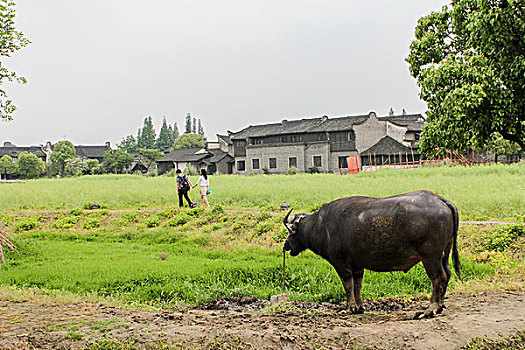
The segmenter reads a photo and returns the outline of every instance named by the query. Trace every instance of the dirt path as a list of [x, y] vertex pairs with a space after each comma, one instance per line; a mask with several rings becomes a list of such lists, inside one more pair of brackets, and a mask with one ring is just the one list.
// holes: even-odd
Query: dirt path
[[305, 303], [297, 303], [287, 307], [285, 312], [269, 313], [255, 310], [267, 305], [267, 301], [252, 298], [236, 299], [225, 299], [199, 306], [199, 309], [185, 309], [174, 312], [156, 312], [121, 309], [98, 304], [75, 304], [57, 305], [37, 299], [23, 302], [0, 300], [0, 349], [79, 349], [101, 338], [119, 342], [132, 342], [137, 346], [143, 348], [160, 341], [170, 341], [188, 348], [213, 348], [300, 349], [319, 348], [336, 349], [355, 348], [356, 344], [361, 348], [389, 349], [394, 348], [419, 349], [457, 349], [473, 338], [479, 336], [493, 338], [506, 337], [519, 331], [525, 331], [525, 293], [502, 292], [448, 298], [447, 303], [448, 308], [440, 315], [432, 319], [413, 320], [414, 315], [424, 302], [407, 302], [398, 298], [366, 303], [368, 311], [363, 315], [348, 315], [337, 305]]

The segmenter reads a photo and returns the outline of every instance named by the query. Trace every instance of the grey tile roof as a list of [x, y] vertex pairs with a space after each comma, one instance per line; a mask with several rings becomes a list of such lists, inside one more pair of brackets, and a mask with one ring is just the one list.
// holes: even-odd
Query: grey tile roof
[[210, 163], [216, 163], [220, 161], [226, 157], [234, 158], [229, 155], [229, 154], [219, 149], [213, 149], [207, 151], [211, 154], [211, 158], [207, 159]]
[[74, 146], [76, 151], [76, 155], [79, 157], [92, 158], [103, 158], [105, 152], [111, 150], [110, 146], [104, 145], [92, 145], [94, 146], [76, 145], [78, 146]]
[[221, 135], [217, 134], [218, 139], [220, 139], [224, 140], [226, 144], [231, 145], [232, 145], [232, 143], [230, 137], [231, 136], [225, 135]]
[[395, 140], [391, 136], [385, 136], [370, 148], [360, 153], [364, 156], [368, 154], [374, 155], [373, 154], [379, 155], [396, 154], [400, 152], [403, 153], [411, 153], [411, 149], [408, 147]]
[[412, 114], [408, 115], [387, 116], [377, 118], [380, 120], [387, 120], [397, 125], [403, 126], [407, 126], [408, 131], [422, 131], [424, 122], [424, 119], [421, 114]]
[[36, 155], [41, 158], [45, 158], [45, 154], [41, 150], [40, 146], [8, 146], [6, 147], [0, 147], [0, 157], [5, 156], [3, 155], [8, 155], [13, 158], [17, 158], [19, 153], [25, 152], [32, 153]]
[[167, 154], [163, 157], [158, 160], [158, 162], [194, 162], [202, 160], [204, 158], [209, 157], [209, 153], [203, 153], [195, 154], [200, 151], [204, 148], [182, 148], [180, 149], [175, 149]]
[[[236, 133], [229, 134], [232, 140], [238, 140], [253, 137], [261, 137], [271, 135], [279, 135], [301, 133], [328, 132], [352, 130], [353, 125], [357, 125], [362, 123], [368, 119], [370, 115], [359, 115], [357, 116], [350, 116], [334, 118], [329, 118], [323, 117], [298, 120], [284, 121], [280, 123], [276, 123], [250, 126]], [[379, 117], [378, 120], [387, 120], [397, 125], [406, 126], [408, 130], [417, 131], [421, 131], [423, 125], [422, 116], [419, 114]]]
[[362, 115], [358, 116], [351, 116], [336, 118], [325, 118], [321, 117], [308, 119], [285, 121], [278, 123], [250, 126], [236, 133], [230, 135], [232, 140], [243, 139], [251, 137], [259, 137], [271, 135], [279, 135], [301, 133], [325, 132], [351, 130], [353, 125], [363, 123], [368, 117], [368, 115]]

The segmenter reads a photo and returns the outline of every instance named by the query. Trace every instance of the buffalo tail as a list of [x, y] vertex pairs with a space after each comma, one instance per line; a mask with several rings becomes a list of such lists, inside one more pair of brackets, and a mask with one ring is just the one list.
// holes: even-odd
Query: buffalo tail
[[453, 229], [453, 243], [452, 256], [454, 268], [455, 272], [458, 277], [460, 281], [462, 281], [460, 271], [461, 265], [457, 248], [457, 236], [459, 225], [459, 215], [456, 206], [444, 198], [441, 198], [444, 202], [450, 209], [453, 215], [454, 226]]

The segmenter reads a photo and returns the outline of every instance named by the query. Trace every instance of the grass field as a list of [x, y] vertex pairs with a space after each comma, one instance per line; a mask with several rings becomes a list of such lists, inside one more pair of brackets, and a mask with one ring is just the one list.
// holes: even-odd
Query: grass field
[[[525, 172], [522, 165], [467, 168], [419, 169], [383, 171], [355, 176], [323, 175], [271, 176], [216, 176], [211, 178], [214, 193], [209, 199], [222, 205], [209, 210], [195, 209], [191, 210], [174, 208], [174, 195], [169, 191], [175, 179], [165, 177], [147, 178], [135, 176], [106, 176], [71, 179], [31, 181], [25, 184], [0, 184], [1, 217], [15, 233], [18, 253], [8, 252], [8, 262], [0, 271], [0, 287], [37, 288], [42, 293], [68, 292], [86, 297], [111, 298], [124, 303], [168, 307], [180, 304], [191, 304], [229, 296], [253, 296], [267, 299], [272, 295], [281, 293], [282, 243], [288, 233], [281, 224], [284, 213], [273, 210], [283, 200], [308, 211], [323, 201], [349, 194], [388, 195], [422, 188], [429, 189], [448, 198], [460, 207], [464, 218], [490, 218], [516, 220], [523, 217]], [[497, 228], [462, 225], [459, 234], [459, 245], [463, 268], [463, 284], [453, 279], [449, 287], [450, 292], [498, 289], [522, 289], [525, 278], [525, 235], [520, 224]], [[293, 300], [339, 302], [345, 299], [342, 286], [332, 267], [325, 261], [311, 253], [304, 253], [297, 257], [287, 259], [285, 290]], [[363, 298], [378, 298], [399, 295], [427, 295], [430, 291], [430, 283], [420, 264], [407, 273], [365, 273]], [[82, 205], [93, 201], [102, 202], [107, 209], [81, 210]], [[235, 209], [225, 211], [222, 206]]]
[[[506, 219], [513, 221], [517, 215], [525, 215], [525, 165], [510, 165], [480, 166], [468, 168], [460, 167], [425, 168], [409, 170], [385, 170], [345, 176], [320, 174], [315, 175], [303, 174], [293, 176], [273, 175], [244, 176], [224, 175], [210, 177], [212, 192], [209, 198], [212, 203], [222, 205], [228, 208], [277, 208], [279, 204], [286, 201], [298, 210], [307, 211], [324, 202], [350, 195], [388, 196], [416, 190], [425, 189], [445, 197], [457, 205], [463, 220], [474, 219]], [[32, 180], [25, 183], [0, 184], [0, 201], [3, 210], [39, 209], [46, 210], [78, 208], [97, 201], [109, 209], [134, 208], [159, 208], [176, 205], [178, 200], [174, 188], [175, 179], [171, 177], [154, 177], [105, 175], [65, 179], [52, 179]], [[196, 201], [199, 196], [197, 190], [193, 190], [190, 195]]]

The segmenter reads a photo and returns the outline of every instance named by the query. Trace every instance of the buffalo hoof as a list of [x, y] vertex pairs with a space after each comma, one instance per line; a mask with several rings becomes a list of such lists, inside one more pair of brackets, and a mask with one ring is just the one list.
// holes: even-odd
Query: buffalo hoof
[[432, 318], [436, 315], [435, 314], [433, 309], [428, 309], [430, 310], [416, 312], [413, 318], [413, 319], [417, 320], [418, 319], [427, 319]]
[[348, 311], [352, 314], [362, 314], [364, 313], [364, 309], [363, 306], [358, 307], [356, 306], [350, 306], [352, 307], [348, 307]]

